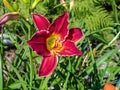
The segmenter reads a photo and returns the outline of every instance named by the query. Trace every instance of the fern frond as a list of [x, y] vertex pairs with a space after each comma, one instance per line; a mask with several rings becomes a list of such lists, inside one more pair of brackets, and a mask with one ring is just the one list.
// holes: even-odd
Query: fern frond
[[89, 30], [96, 30], [110, 26], [114, 25], [113, 24], [113, 20], [109, 13], [105, 10], [103, 8], [97, 7], [96, 9], [97, 11], [92, 13], [92, 15], [86, 17], [85, 20], [85, 28]]
[[111, 0], [92, 0], [95, 4], [99, 5], [110, 4]]
[[105, 8], [104, 6], [103, 8], [103, 4], [106, 4], [110, 3], [110, 0], [75, 0], [75, 4], [73, 9], [71, 13], [71, 17], [73, 18], [74, 16], [75, 20], [76, 21], [72, 21], [73, 23], [78, 21], [79, 24], [79, 20], [83, 19], [83, 20], [85, 24], [85, 28], [89, 30], [96, 30], [100, 29], [113, 25], [113, 20], [111, 15]]
[[94, 3], [90, 0], [75, 0], [75, 4], [73, 9], [72, 12], [73, 14], [71, 15], [78, 17], [79, 18], [83, 18], [87, 16], [85, 15], [91, 14], [92, 11], [94, 7]]

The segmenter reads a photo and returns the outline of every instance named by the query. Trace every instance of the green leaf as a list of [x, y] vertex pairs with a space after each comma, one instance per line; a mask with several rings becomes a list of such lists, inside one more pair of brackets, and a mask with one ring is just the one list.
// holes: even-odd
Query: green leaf
[[[112, 50], [111, 50], [100, 57], [96, 60], [97, 64], [96, 63], [97, 67], [104, 63], [106, 59], [107, 59], [112, 55], [118, 52], [119, 49], [117, 48]], [[91, 65], [86, 69], [87, 74], [89, 74], [93, 71], [93, 67], [94, 63], [89, 64]]]
[[8, 86], [10, 89], [19, 89], [21, 87], [21, 83], [20, 82], [16, 82], [11, 84]]

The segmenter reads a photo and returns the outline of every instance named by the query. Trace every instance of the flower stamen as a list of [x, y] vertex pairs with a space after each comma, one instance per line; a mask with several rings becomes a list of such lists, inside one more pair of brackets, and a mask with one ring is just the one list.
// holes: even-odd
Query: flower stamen
[[47, 49], [53, 53], [58, 52], [60, 52], [62, 49], [62, 44], [59, 40], [59, 35], [55, 34], [53, 34], [49, 37], [48, 37], [46, 41]]

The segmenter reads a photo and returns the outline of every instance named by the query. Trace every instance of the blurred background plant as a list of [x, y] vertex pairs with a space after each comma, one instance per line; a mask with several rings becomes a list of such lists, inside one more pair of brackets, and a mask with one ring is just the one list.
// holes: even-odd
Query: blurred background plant
[[[14, 45], [13, 47], [3, 45], [3, 38], [0, 42], [1, 54], [1, 59], [3, 75], [3, 81], [1, 85], [1, 89], [3, 86], [3, 90], [45, 90], [49, 89], [58, 90], [89, 90], [87, 89], [94, 90], [98, 90], [103, 89], [103, 85], [107, 82], [112, 84], [116, 84], [117, 79], [117, 75], [120, 71], [120, 25], [119, 21], [120, 13], [120, 0], [59, 0], [4, 0], [0, 0], [0, 16], [6, 13], [11, 12], [18, 12], [20, 16], [17, 20], [7, 22], [4, 28], [4, 31], [0, 34], [6, 34]], [[62, 14], [66, 9], [69, 13], [69, 21], [70, 23], [69, 28], [76, 27], [80, 27], [84, 33], [84, 36], [81, 41], [77, 43], [77, 47], [84, 53], [81, 57], [76, 56], [74, 57], [60, 57], [58, 66], [54, 72], [51, 76], [47, 77], [40, 78], [38, 75], [38, 71], [40, 64], [41, 60], [41, 56], [39, 56], [33, 52], [31, 50], [27, 44], [27, 40], [31, 37], [33, 33], [37, 31], [37, 28], [34, 26], [31, 15], [32, 13], [36, 13], [41, 14], [45, 16], [52, 22], [58, 15]], [[120, 84], [119, 81], [116, 85], [120, 88]]]

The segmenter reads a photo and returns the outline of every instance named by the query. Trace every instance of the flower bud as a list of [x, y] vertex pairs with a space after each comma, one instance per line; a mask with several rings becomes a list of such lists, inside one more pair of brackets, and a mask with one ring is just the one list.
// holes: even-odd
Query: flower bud
[[63, 6], [64, 7], [67, 9], [67, 6], [64, 0], [60, 0], [60, 2]]
[[10, 12], [14, 12], [15, 10], [14, 9], [7, 0], [3, 0], [4, 5]]
[[41, 0], [34, 0], [33, 5], [32, 3], [32, 8], [33, 10], [36, 6], [40, 1]]
[[16, 12], [10, 12], [12, 13], [7, 13], [0, 17], [0, 25], [8, 21], [9, 20], [14, 20], [18, 18], [19, 14]]
[[19, 7], [18, 2], [15, 1], [13, 4], [13, 9], [14, 7], [15, 11], [18, 11]]
[[18, 18], [19, 16], [20, 15], [16, 12], [11, 12], [13, 13], [7, 13], [1, 16], [0, 17], [0, 33], [1, 31], [4, 27], [4, 25], [7, 21], [12, 20], [14, 20]]
[[74, 0], [71, 0], [70, 3], [70, 9], [71, 11], [74, 5]]
[[30, 4], [30, 0], [24, 0], [22, 1], [26, 4]]

